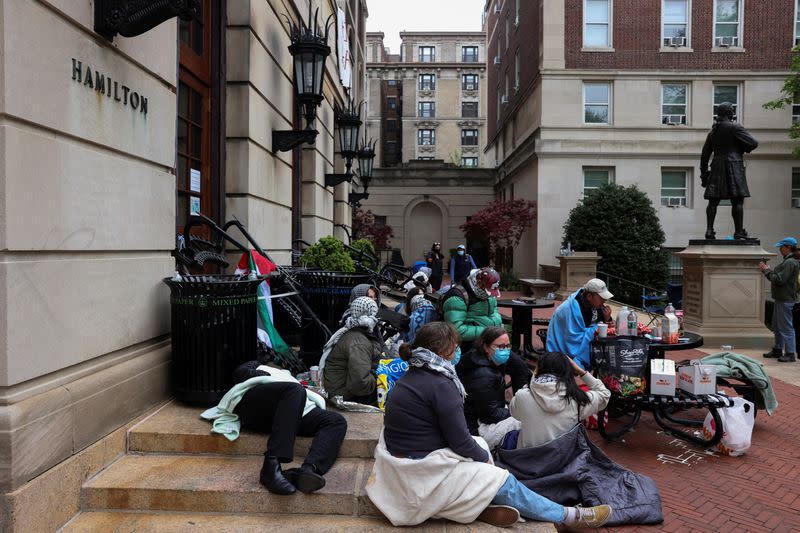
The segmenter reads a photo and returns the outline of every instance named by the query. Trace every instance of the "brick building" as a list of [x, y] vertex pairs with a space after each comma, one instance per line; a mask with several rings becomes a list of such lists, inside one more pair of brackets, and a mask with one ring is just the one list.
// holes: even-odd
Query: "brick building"
[[[726, 100], [736, 105], [737, 119], [761, 141], [758, 150], [746, 158], [751, 197], [746, 202], [745, 226], [749, 232], [767, 242], [797, 230], [800, 201], [800, 164], [790, 156], [791, 148], [787, 133], [793, 119], [792, 110], [766, 111], [761, 104], [776, 97], [788, 72], [792, 46], [798, 41], [796, 1], [689, 0], [487, 0], [483, 25], [487, 36], [487, 91], [492, 93], [487, 112], [486, 157], [498, 170], [498, 193], [501, 198], [524, 197], [538, 202], [538, 220], [515, 253], [515, 270], [523, 274], [536, 275], [539, 263], [551, 263], [560, 246], [561, 229], [570, 211], [586, 191], [610, 180], [623, 185], [636, 184], [647, 193], [658, 209], [670, 249], [682, 249], [690, 238], [701, 237], [705, 226], [705, 203], [699, 181], [699, 158], [703, 142], [713, 122], [714, 106]], [[728, 209], [722, 208], [717, 218], [717, 235], [733, 233]]]

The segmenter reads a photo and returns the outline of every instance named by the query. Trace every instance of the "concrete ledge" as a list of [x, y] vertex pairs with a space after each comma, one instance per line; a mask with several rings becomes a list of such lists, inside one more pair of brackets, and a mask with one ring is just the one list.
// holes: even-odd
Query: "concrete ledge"
[[16, 403], [0, 407], [0, 489], [4, 492], [15, 490], [45, 471], [114, 431], [156, 404], [168, 397], [168, 369], [171, 355], [169, 340], [157, 343], [137, 357]]
[[148, 413], [112, 432], [104, 438], [73, 455], [14, 491], [0, 496], [0, 531], [7, 533], [19, 533], [56, 531], [80, 511], [80, 490], [83, 483], [123, 455], [126, 450], [126, 434], [130, 426], [147, 417]]

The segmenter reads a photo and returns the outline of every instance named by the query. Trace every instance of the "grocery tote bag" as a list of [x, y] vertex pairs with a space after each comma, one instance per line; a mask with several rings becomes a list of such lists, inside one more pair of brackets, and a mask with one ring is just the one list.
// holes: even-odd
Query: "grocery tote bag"
[[611, 392], [620, 396], [634, 396], [645, 392], [647, 379], [646, 372], [650, 342], [647, 338], [635, 336], [618, 336], [601, 342], [595, 341], [592, 345], [592, 366], [597, 370], [597, 376]]

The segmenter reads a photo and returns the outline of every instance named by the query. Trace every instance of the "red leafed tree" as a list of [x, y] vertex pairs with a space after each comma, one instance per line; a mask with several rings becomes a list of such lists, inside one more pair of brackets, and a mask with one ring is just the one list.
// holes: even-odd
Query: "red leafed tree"
[[377, 250], [385, 250], [389, 248], [389, 240], [394, 236], [392, 227], [388, 225], [376, 223], [376, 216], [369, 210], [363, 210], [359, 208], [353, 210], [353, 220], [352, 224], [353, 234], [353, 240], [360, 239], [366, 239], [371, 241]]
[[513, 248], [518, 245], [525, 230], [531, 226], [536, 217], [536, 208], [533, 202], [521, 199], [516, 199], [509, 201], [495, 201], [471, 216], [469, 220], [460, 226], [466, 235], [483, 235], [488, 241], [491, 256], [494, 260], [496, 248]]

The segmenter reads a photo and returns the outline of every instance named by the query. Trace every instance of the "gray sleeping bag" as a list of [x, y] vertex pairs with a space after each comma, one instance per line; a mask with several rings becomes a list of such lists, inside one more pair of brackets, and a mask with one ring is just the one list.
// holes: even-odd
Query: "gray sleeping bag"
[[507, 470], [526, 486], [541, 495], [563, 505], [581, 504], [588, 506], [607, 504], [613, 508], [613, 515], [607, 525], [640, 524], [662, 523], [663, 519], [660, 494], [654, 482], [649, 477], [632, 472], [613, 462], [596, 446], [590, 441], [583, 426], [578, 424], [566, 434], [540, 446], [513, 450], [499, 449], [496, 465]]

